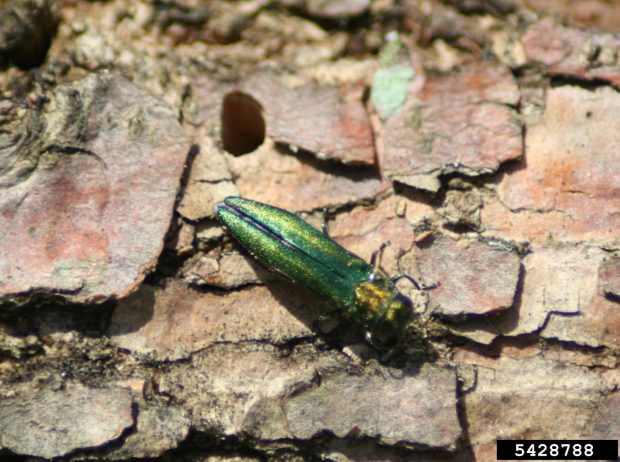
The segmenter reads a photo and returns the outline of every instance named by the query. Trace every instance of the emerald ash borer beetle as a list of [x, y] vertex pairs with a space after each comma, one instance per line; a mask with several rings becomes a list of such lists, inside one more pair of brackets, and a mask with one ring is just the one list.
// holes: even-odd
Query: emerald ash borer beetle
[[273, 206], [240, 197], [229, 197], [215, 207], [217, 217], [242, 246], [262, 265], [288, 278], [314, 292], [331, 304], [347, 318], [359, 325], [369, 344], [380, 349], [392, 348], [397, 344], [404, 328], [411, 319], [413, 311], [411, 301], [399, 292], [394, 283], [401, 278], [407, 278], [420, 290], [418, 283], [407, 275], [400, 275], [390, 278], [378, 268], [376, 251], [369, 263], [344, 248], [294, 214]]

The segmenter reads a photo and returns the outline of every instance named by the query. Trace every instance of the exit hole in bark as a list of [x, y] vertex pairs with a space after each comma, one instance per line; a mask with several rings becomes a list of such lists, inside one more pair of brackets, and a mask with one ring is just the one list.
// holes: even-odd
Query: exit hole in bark
[[241, 92], [235, 91], [226, 95], [223, 101], [221, 116], [221, 135], [223, 148], [228, 152], [235, 155], [240, 155], [250, 153], [259, 147], [263, 142], [265, 138], [265, 121], [263, 117], [261, 105], [253, 98], [249, 95]]

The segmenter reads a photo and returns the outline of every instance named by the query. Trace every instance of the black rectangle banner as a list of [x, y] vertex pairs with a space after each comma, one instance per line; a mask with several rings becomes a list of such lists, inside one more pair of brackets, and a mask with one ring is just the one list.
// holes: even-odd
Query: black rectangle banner
[[615, 461], [618, 460], [618, 440], [497, 440], [497, 460], [611, 460]]

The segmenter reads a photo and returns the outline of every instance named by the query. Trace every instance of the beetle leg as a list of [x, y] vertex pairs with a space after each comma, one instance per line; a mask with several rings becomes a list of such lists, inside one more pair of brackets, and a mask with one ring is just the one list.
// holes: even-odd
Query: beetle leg
[[398, 350], [399, 345], [396, 345], [393, 347], [384, 354], [381, 357], [381, 361], [384, 362], [388, 361], [393, 354]]
[[373, 266], [373, 273], [376, 273], [379, 269], [381, 257], [382, 257], [384, 249], [391, 244], [390, 241], [386, 241], [381, 244], [381, 245], [378, 250], [373, 251], [370, 262], [371, 266]]
[[320, 314], [317, 319], [317, 322], [322, 323], [331, 321], [336, 320], [339, 316], [339, 312], [338, 310], [334, 310], [326, 313]]
[[323, 213], [323, 219], [321, 227], [322, 231], [325, 236], [329, 238], [330, 237], [329, 234], [327, 216], [327, 209], [325, 208], [324, 207], [322, 211]]

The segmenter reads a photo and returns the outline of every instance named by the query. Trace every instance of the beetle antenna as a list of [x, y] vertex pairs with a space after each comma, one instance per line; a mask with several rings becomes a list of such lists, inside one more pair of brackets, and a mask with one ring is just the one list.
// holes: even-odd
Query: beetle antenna
[[436, 281], [428, 285], [421, 285], [416, 279], [409, 275], [403, 273], [392, 277], [391, 280], [395, 283], [401, 279], [405, 279], [411, 282], [417, 290], [431, 290], [439, 286], [441, 282]]
[[[400, 273], [390, 278], [393, 283], [395, 283], [401, 279], [405, 279], [412, 283], [414, 287], [418, 290], [422, 291], [427, 290], [431, 290], [439, 286], [441, 282], [436, 281], [428, 285], [421, 284], [414, 278], [408, 274], [401, 271]], [[400, 257], [405, 253], [401, 251], [398, 261], [398, 268], [400, 272]]]

